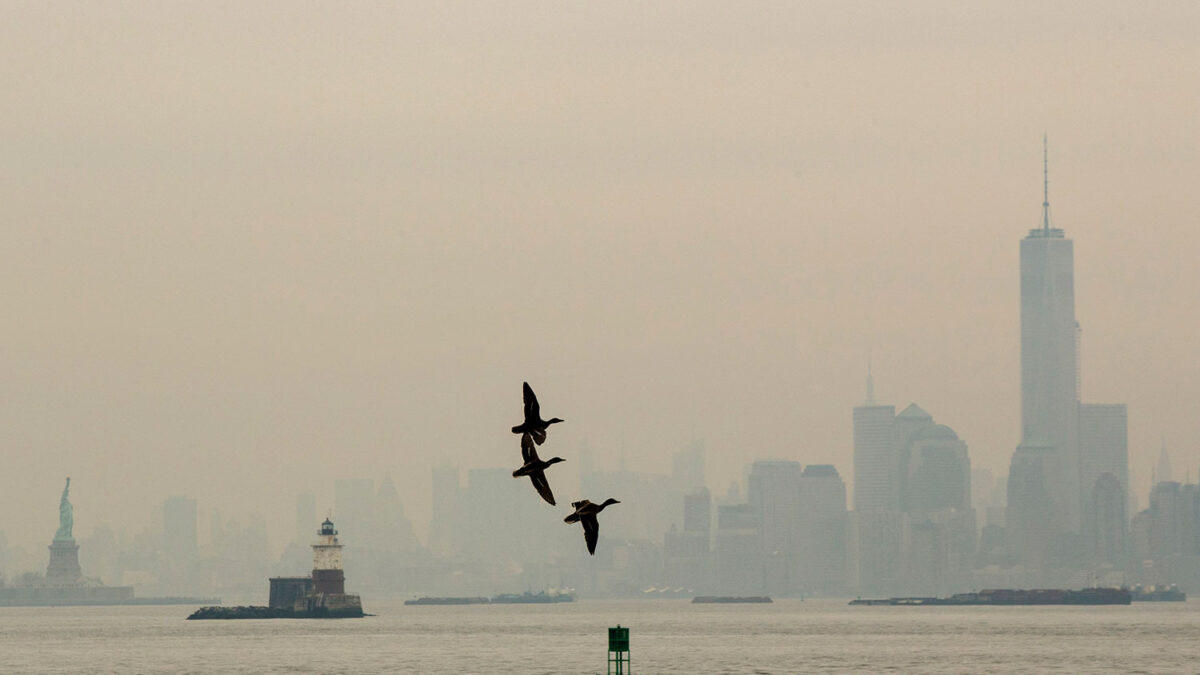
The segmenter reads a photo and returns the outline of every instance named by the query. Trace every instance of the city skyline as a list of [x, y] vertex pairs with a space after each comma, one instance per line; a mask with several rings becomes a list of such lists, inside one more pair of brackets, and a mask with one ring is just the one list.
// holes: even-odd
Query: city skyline
[[[1131, 481], [1144, 503], [1150, 468], [1164, 434], [1178, 474], [1198, 464], [1200, 426], [1186, 403], [1200, 395], [1189, 368], [1197, 305], [1197, 209], [1188, 177], [1196, 174], [1194, 9], [940, 8], [924, 16], [881, 5], [854, 19], [832, 8], [775, 6], [756, 14], [703, 2], [689, 9], [648, 7], [620, 20], [589, 9], [522, 22], [494, 7], [463, 18], [438, 8], [411, 8], [405, 17], [376, 6], [347, 14], [309, 6], [285, 14], [248, 7], [232, 25], [220, 7], [196, 7], [182, 23], [163, 7], [119, 18], [92, 6], [69, 16], [30, 4], [5, 8], [6, 99], [1, 266], [8, 276], [0, 341], [6, 359], [0, 434], [22, 465], [22, 479], [0, 492], [0, 511], [30, 515], [5, 527], [10, 540], [40, 547], [48, 516], [36, 506], [66, 474], [78, 477], [84, 532], [99, 522], [139, 529], [162, 498], [175, 493], [288, 528], [294, 490], [315, 489], [321, 506], [333, 501], [325, 478], [391, 474], [422, 537], [430, 506], [427, 470], [448, 457], [463, 468], [509, 465], [514, 383], [529, 379], [571, 421], [556, 439], [569, 463], [587, 440], [602, 466], [614, 466], [624, 445], [628, 466], [665, 473], [671, 450], [703, 437], [713, 475], [729, 475], [761, 455], [836, 466], [852, 489], [852, 430], [840, 422], [860, 391], [869, 354], [882, 401], [921, 404], [971, 445], [973, 465], [1004, 475], [1019, 437], [1019, 275], [1014, 241], [1040, 223], [1042, 134], [1052, 138], [1054, 220], [1076, 240], [1077, 314], [1083, 318], [1086, 399], [1127, 403]], [[279, 72], [269, 66], [287, 53], [304, 58]], [[307, 39], [329, 31], [348, 36], [335, 44]], [[678, 25], [665, 43], [649, 26]]]

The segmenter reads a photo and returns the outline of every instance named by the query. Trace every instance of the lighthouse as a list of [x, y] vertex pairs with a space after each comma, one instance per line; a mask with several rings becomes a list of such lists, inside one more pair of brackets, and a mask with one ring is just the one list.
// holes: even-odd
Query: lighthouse
[[344, 577], [342, 551], [343, 546], [339, 542], [337, 537], [338, 532], [328, 517], [321, 525], [318, 535], [318, 542], [312, 545], [313, 551], [313, 569], [312, 573], [313, 593], [344, 595]]

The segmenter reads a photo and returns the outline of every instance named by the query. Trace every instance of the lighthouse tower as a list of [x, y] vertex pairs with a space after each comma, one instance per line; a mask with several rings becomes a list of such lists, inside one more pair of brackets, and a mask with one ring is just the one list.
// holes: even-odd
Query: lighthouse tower
[[343, 545], [339, 543], [337, 536], [338, 532], [328, 517], [322, 524], [318, 534], [318, 542], [312, 545], [314, 561], [312, 575], [313, 593], [344, 595], [344, 578], [342, 552]]

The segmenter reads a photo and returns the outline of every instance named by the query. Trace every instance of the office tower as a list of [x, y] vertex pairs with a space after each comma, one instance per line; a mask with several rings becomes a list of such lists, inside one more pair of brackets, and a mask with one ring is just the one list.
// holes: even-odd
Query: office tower
[[748, 502], [759, 516], [760, 538], [766, 571], [767, 592], [774, 594], [785, 594], [799, 590], [800, 538], [800, 481], [803, 468], [798, 462], [778, 460], [760, 461], [753, 462], [748, 477]]
[[799, 580], [802, 587], [809, 593], [833, 594], [843, 592], [846, 586], [846, 534], [847, 526], [846, 487], [833, 465], [807, 465], [800, 478], [799, 522], [800, 553]]
[[180, 496], [172, 496], [165, 501], [163, 507], [164, 545], [166, 552], [177, 560], [187, 560], [196, 555], [198, 546], [198, 513], [196, 500]]
[[366, 543], [367, 547], [384, 551], [414, 551], [420, 547], [411, 522], [406, 516], [397, 490], [389, 475], [385, 475], [374, 500], [371, 541]]
[[764, 592], [763, 561], [759, 539], [758, 515], [753, 507], [747, 504], [717, 506], [717, 530], [715, 543], [716, 571], [715, 587], [718, 593], [732, 595], [750, 595]]
[[360, 546], [369, 541], [374, 497], [374, 482], [370, 479], [341, 479], [334, 482], [334, 514], [338, 523], [338, 528], [344, 539], [358, 541]]
[[460, 549], [462, 540], [461, 511], [462, 490], [460, 484], [459, 471], [457, 467], [447, 464], [441, 464], [432, 469], [432, 506], [428, 541], [430, 550], [439, 555], [446, 556], [451, 555]]
[[966, 445], [949, 426], [930, 424], [911, 436], [901, 451], [900, 464], [905, 469], [901, 477], [901, 508], [917, 519], [926, 518], [931, 513], [948, 509], [968, 510], [972, 508], [970, 493], [970, 463]]
[[1100, 475], [1092, 484], [1091, 496], [1088, 510], [1085, 514], [1085, 529], [1092, 561], [1097, 563], [1121, 566], [1126, 562], [1126, 533], [1125, 494], [1119, 479], [1111, 473], [1105, 473]]
[[710, 492], [707, 487], [702, 487], [684, 496], [684, 523], [683, 528], [684, 532], [703, 534], [706, 539], [711, 535], [712, 501]]
[[867, 397], [864, 405], [853, 409], [854, 467], [854, 507], [856, 512], [863, 513], [898, 509], [895, 475], [895, 460], [891, 442], [891, 433], [895, 412], [894, 406], [877, 405], [875, 400], [873, 377], [868, 370], [867, 387]]
[[313, 524], [319, 522], [317, 518], [316, 501], [315, 495], [310, 492], [302, 492], [296, 497], [295, 526], [295, 532], [293, 542], [305, 545], [310, 544], [313, 536], [314, 528]]
[[1081, 404], [1079, 415], [1080, 482], [1085, 498], [1085, 504], [1092, 504], [1095, 482], [1104, 474], [1111, 474], [1116, 480], [1122, 494], [1128, 496], [1130, 487], [1128, 473], [1128, 453], [1127, 410], [1125, 404]]
[[1047, 485], [1061, 519], [1054, 525], [1059, 529], [1078, 533], [1080, 526], [1081, 493], [1079, 483], [1080, 468], [1077, 432], [1078, 413], [1077, 332], [1074, 297], [1073, 242], [1064, 236], [1063, 230], [1051, 227], [1047, 177], [1045, 183], [1042, 225], [1030, 231], [1020, 244], [1022, 445], [1050, 448], [1053, 454], [1046, 456], [1049, 479]]
[[1155, 483], [1173, 482], [1172, 470], [1169, 456], [1164, 441], [1161, 447], [1160, 453], [1154, 477]]
[[1023, 444], [1014, 452], [1009, 471], [1006, 518], [1005, 547], [1010, 559], [1034, 570], [1044, 569], [1048, 561], [1051, 539], [1058, 534], [1055, 523], [1061, 521], [1055, 510], [1057, 506], [1051, 494], [1051, 479], [1057, 459], [1056, 450], [1050, 447]]
[[677, 488], [687, 491], [695, 490], [706, 485], [705, 468], [705, 450], [703, 441], [696, 441], [672, 455], [672, 479]]
[[664, 540], [664, 554], [668, 583], [673, 586], [695, 589], [710, 587], [710, 573], [711, 517], [712, 499], [707, 487], [683, 496], [684, 524], [681, 532], [673, 526]]
[[862, 595], [882, 595], [897, 594], [909, 535], [909, 517], [904, 513], [897, 511], [869, 511], [851, 514], [848, 541], [852, 550], [850, 554], [849, 584], [855, 593]]

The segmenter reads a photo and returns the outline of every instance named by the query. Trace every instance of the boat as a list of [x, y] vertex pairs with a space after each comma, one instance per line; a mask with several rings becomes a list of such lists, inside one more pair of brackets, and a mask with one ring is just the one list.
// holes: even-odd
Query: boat
[[772, 599], [767, 596], [695, 596], [692, 600], [692, 604], [715, 604], [762, 603], [773, 603]]
[[527, 591], [520, 594], [501, 594], [491, 597], [491, 603], [496, 604], [543, 604], [575, 602], [576, 598], [573, 593], [550, 592], [542, 591], [535, 593]]
[[407, 600], [403, 603], [408, 606], [415, 605], [458, 605], [481, 604], [489, 604], [490, 600], [485, 597], [427, 597], [427, 596], [411, 600]]
[[956, 594], [946, 598], [932, 597], [898, 597], [883, 599], [857, 599], [850, 601], [849, 605], [868, 606], [965, 606], [986, 605], [999, 606], [1022, 605], [1129, 605], [1133, 597], [1127, 588], [1086, 588], [1079, 590], [1047, 589], [990, 589], [977, 592]]
[[1182, 602], [1186, 601], [1186, 593], [1180, 590], [1177, 586], [1172, 584], [1163, 586], [1151, 585], [1135, 585], [1131, 590], [1133, 602]]

